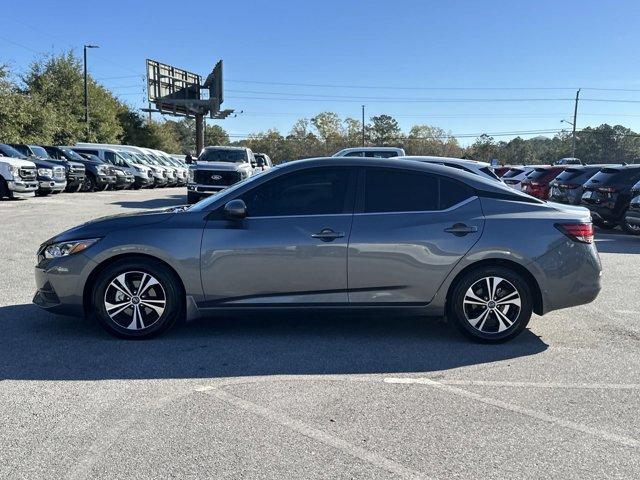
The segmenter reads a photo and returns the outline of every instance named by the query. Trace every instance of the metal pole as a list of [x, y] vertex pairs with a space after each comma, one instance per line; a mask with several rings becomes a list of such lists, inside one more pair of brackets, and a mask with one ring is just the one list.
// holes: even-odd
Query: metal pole
[[87, 69], [87, 45], [84, 45], [83, 51], [84, 55], [83, 54], [84, 59], [83, 63], [84, 69], [84, 99], [85, 121], [85, 141], [89, 143], [89, 117], [88, 94]]
[[196, 156], [198, 156], [204, 147], [204, 115], [200, 113], [195, 114], [196, 126]]
[[366, 146], [365, 145], [365, 105], [362, 105], [362, 147]]
[[575, 158], [576, 138], [576, 130], [577, 112], [579, 97], [580, 89], [578, 89], [576, 93], [576, 95], [574, 107], [574, 112], [572, 130], [572, 157]]

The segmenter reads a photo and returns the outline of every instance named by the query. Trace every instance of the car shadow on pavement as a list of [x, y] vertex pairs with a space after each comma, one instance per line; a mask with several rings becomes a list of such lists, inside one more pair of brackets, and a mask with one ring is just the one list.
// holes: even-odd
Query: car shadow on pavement
[[185, 194], [174, 194], [160, 198], [137, 201], [132, 201], [132, 200], [112, 202], [111, 205], [117, 205], [123, 208], [140, 209], [150, 209], [168, 207], [186, 205], [187, 203], [187, 199]]
[[528, 330], [510, 342], [496, 345], [475, 344], [465, 339], [444, 322], [418, 317], [315, 315], [257, 315], [227, 318], [203, 319], [179, 326], [161, 337], [145, 341], [129, 341], [113, 338], [91, 321], [49, 314], [31, 304], [0, 307], [0, 379], [31, 380], [161, 379], [166, 378], [217, 378], [254, 375], [403, 373], [410, 372], [424, 373], [533, 355], [545, 351], [548, 345]]
[[595, 236], [595, 241], [597, 249], [599, 253], [611, 253], [636, 254], [640, 253], [640, 236], [631, 235], [621, 231], [615, 230], [607, 231], [597, 230]]

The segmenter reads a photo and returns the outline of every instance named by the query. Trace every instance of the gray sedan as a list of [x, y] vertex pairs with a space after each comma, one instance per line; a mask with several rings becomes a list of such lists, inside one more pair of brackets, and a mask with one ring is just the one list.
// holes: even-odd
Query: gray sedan
[[322, 158], [287, 163], [254, 176], [192, 206], [101, 219], [76, 227], [44, 242], [38, 252], [35, 304], [54, 313], [92, 316], [109, 332], [123, 338], [144, 338], [164, 332], [179, 320], [232, 312], [320, 309], [324, 311], [380, 309], [447, 317], [464, 334], [477, 341], [496, 342], [513, 338], [525, 328], [532, 315], [591, 302], [599, 294], [601, 265], [593, 240], [593, 229], [587, 209], [548, 204], [496, 182], [455, 169], [408, 160], [352, 158]]

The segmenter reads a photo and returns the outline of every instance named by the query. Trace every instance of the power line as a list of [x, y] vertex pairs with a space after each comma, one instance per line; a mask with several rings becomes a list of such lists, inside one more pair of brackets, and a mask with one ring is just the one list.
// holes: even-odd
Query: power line
[[360, 103], [363, 101], [379, 103], [488, 103], [495, 102], [499, 103], [516, 102], [547, 102], [574, 101], [570, 98], [456, 98], [439, 98], [408, 99], [398, 98], [390, 98], [386, 99], [382, 98], [356, 97], [330, 99], [324, 98], [281, 98], [267, 97], [245, 96], [231, 96], [227, 99], [242, 99], [280, 101], [327, 102], [327, 100], [331, 100], [336, 103]]

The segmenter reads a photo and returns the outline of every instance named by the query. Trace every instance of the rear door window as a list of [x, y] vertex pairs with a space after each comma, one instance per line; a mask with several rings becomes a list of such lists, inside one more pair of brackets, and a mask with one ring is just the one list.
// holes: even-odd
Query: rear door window
[[364, 187], [364, 213], [431, 211], [443, 210], [449, 208], [474, 195], [474, 190], [461, 182], [444, 177], [408, 170], [399, 170], [379, 168], [367, 168]]

